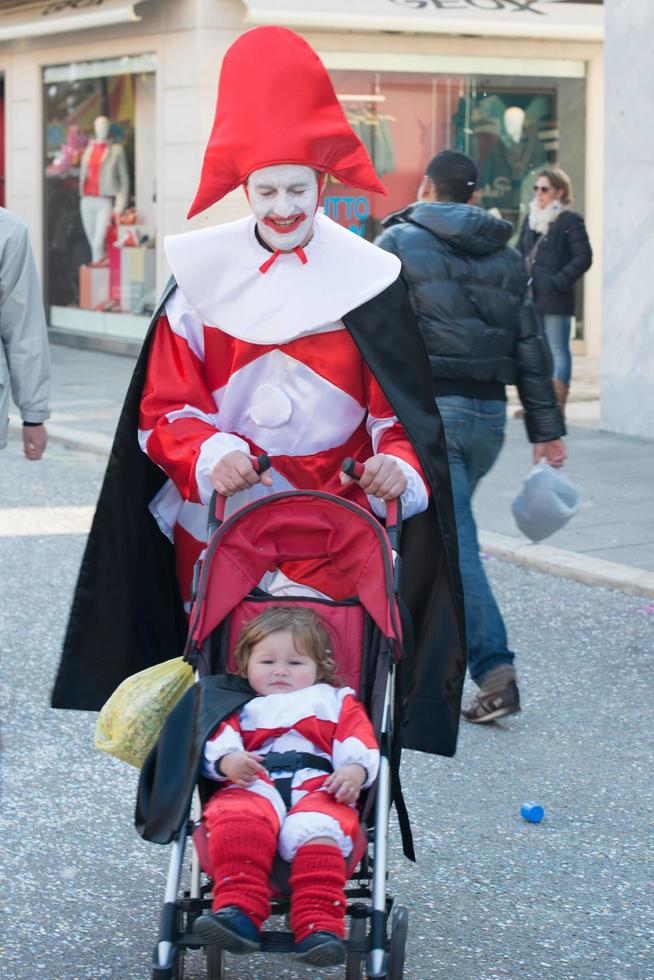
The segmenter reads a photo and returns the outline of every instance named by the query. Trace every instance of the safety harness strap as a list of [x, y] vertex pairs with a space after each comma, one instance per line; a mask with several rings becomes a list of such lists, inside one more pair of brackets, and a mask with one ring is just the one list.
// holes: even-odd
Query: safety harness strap
[[[318, 770], [329, 773], [333, 772], [333, 767], [329, 760], [315, 754], [291, 750], [286, 752], [270, 752], [263, 756], [262, 763], [273, 779], [275, 787], [280, 794], [288, 810], [291, 806], [291, 798], [293, 779], [296, 772], [306, 768]], [[275, 777], [274, 772], [291, 772], [292, 776], [285, 776]]]

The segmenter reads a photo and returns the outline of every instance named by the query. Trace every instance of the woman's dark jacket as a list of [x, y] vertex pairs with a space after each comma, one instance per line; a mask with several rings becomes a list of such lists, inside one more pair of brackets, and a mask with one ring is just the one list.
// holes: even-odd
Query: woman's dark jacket
[[523, 405], [528, 436], [532, 443], [552, 441], [566, 433], [552, 388], [549, 355], [538, 329], [537, 319], [527, 295], [527, 276], [522, 255], [506, 245], [512, 231], [511, 225], [472, 205], [444, 203], [417, 203], [384, 219], [385, 230], [376, 243], [401, 258], [403, 277], [427, 347], [434, 392], [483, 397], [483, 388], [504, 396], [503, 385], [516, 385]]
[[575, 312], [575, 284], [592, 265], [592, 251], [582, 215], [565, 209], [549, 227], [546, 235], [540, 236], [530, 228], [528, 218], [524, 220], [517, 248], [527, 258], [537, 241], [541, 239], [531, 271], [534, 305], [539, 313], [572, 316]]

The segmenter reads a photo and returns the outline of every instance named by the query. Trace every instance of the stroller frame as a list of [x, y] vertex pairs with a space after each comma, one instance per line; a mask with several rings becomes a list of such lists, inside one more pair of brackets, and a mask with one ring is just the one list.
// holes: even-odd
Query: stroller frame
[[[346, 883], [347, 914], [351, 919], [349, 936], [345, 941], [347, 952], [345, 980], [399, 980], [403, 977], [408, 921], [408, 911], [396, 906], [387, 891], [388, 825], [392, 798], [391, 775], [396, 675], [397, 667], [392, 639], [388, 638], [389, 659], [379, 731], [380, 765], [375, 787], [374, 827], [367, 831], [367, 842], [362, 860]], [[193, 837], [200, 824], [200, 796], [196, 786], [188, 817], [173, 840], [157, 942], [153, 950], [152, 980], [183, 980], [185, 952], [206, 947], [208, 980], [222, 980], [225, 976], [224, 951], [214, 945], [206, 945], [193, 930], [194, 922], [211, 904], [209, 879], [204, 882], [197, 846]], [[390, 545], [392, 561], [387, 577], [392, 584], [393, 598], [397, 596], [399, 581], [399, 539], [401, 524], [400, 508], [389, 508], [386, 532], [375, 518], [357, 505], [318, 491], [292, 491], [260, 499], [236, 512], [224, 524], [212, 517], [210, 521], [211, 536], [205, 555], [204, 565], [222, 531], [245, 512], [280, 497], [324, 497], [359, 513], [375, 525]], [[295, 943], [291, 932], [261, 931], [261, 953], [293, 953]], [[190, 837], [192, 848], [189, 886], [180, 896], [186, 847]], [[206, 577], [198, 562], [194, 600], [201, 598]], [[273, 898], [271, 916], [288, 912], [288, 899]], [[201, 650], [195, 647], [193, 657], [208, 650], [212, 638], [208, 635]], [[192, 616], [186, 655], [188, 660], [194, 623]], [[216, 502], [212, 499], [211, 514], [215, 514]], [[363, 904], [362, 899], [370, 899], [370, 906]], [[370, 844], [374, 846], [372, 857], [369, 852]]]

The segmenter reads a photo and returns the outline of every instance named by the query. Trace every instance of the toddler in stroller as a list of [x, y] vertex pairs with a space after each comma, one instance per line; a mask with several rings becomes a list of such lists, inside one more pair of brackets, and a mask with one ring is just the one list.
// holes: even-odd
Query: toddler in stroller
[[[208, 980], [224, 980], [226, 952], [290, 953], [319, 968], [344, 962], [347, 980], [371, 977], [402, 980], [409, 918], [387, 892], [387, 831], [391, 800], [396, 806], [406, 855], [413, 859], [408, 821], [399, 786], [399, 742], [394, 721], [399, 692], [395, 683], [402, 652], [402, 630], [395, 589], [398, 581], [397, 553], [401, 519], [398, 505], [391, 501], [386, 527], [356, 503], [319, 491], [288, 491], [252, 501], [223, 521], [223, 497], [212, 503], [207, 548], [197, 573], [185, 657], [197, 669], [197, 681], [174, 707], [141, 771], [135, 817], [137, 831], [148, 841], [173, 845], [152, 970], [152, 980], [181, 980], [189, 953], [204, 949]], [[260, 585], [274, 568], [285, 574], [289, 590], [274, 594]], [[293, 932], [260, 928], [269, 912], [273, 918], [289, 914]], [[193, 843], [189, 889], [182, 888], [186, 842]]]
[[272, 889], [270, 877], [276, 852], [290, 864], [290, 921], [295, 940], [296, 959], [325, 967], [344, 961], [346, 859], [352, 851], [359, 824], [356, 804], [362, 788], [371, 786], [378, 772], [379, 752], [370, 720], [350, 687], [334, 687], [334, 666], [327, 629], [312, 609], [280, 606], [266, 610], [242, 628], [234, 653], [235, 668], [258, 696], [220, 723], [205, 745], [203, 775], [225, 784], [209, 798], [203, 814], [208, 833], [209, 872], [214, 884], [212, 909], [195, 921], [195, 931], [208, 943], [216, 943], [230, 952], [244, 953], [260, 949], [260, 929], [269, 912]]

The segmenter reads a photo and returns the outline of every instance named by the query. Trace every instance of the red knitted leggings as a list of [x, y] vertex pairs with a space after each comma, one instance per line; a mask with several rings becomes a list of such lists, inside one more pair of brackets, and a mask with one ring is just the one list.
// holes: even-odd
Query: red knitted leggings
[[[260, 928], [269, 914], [271, 892], [270, 875], [278, 844], [279, 821], [272, 805], [262, 797], [244, 790], [229, 789], [215, 794], [205, 808], [204, 818], [209, 834], [208, 841], [209, 869], [214, 885], [213, 911], [232, 905], [238, 907]], [[297, 942], [313, 931], [329, 931], [343, 937], [344, 927], [346, 864], [339, 847], [308, 842], [299, 848], [291, 865], [291, 925]], [[357, 814], [323, 794], [315, 794], [320, 796], [323, 809], [340, 807], [348, 821], [356, 828]], [[309, 809], [312, 803], [307, 795], [293, 810]]]
[[343, 938], [345, 930], [345, 910], [346, 904], [344, 892], [346, 877], [345, 860], [338, 847], [322, 844], [309, 843], [299, 848], [291, 867], [291, 925], [297, 943], [314, 931], [329, 931]]
[[222, 799], [220, 809], [212, 811], [210, 804], [205, 812], [205, 820], [209, 831], [208, 850], [211, 867], [211, 876], [214, 883], [212, 910], [216, 911], [227, 906], [236, 906], [253, 920], [258, 929], [269, 915], [271, 891], [270, 875], [277, 848], [276, 816], [272, 811], [272, 819], [249, 815], [244, 821], [242, 811], [238, 805], [238, 796], [227, 792]]

